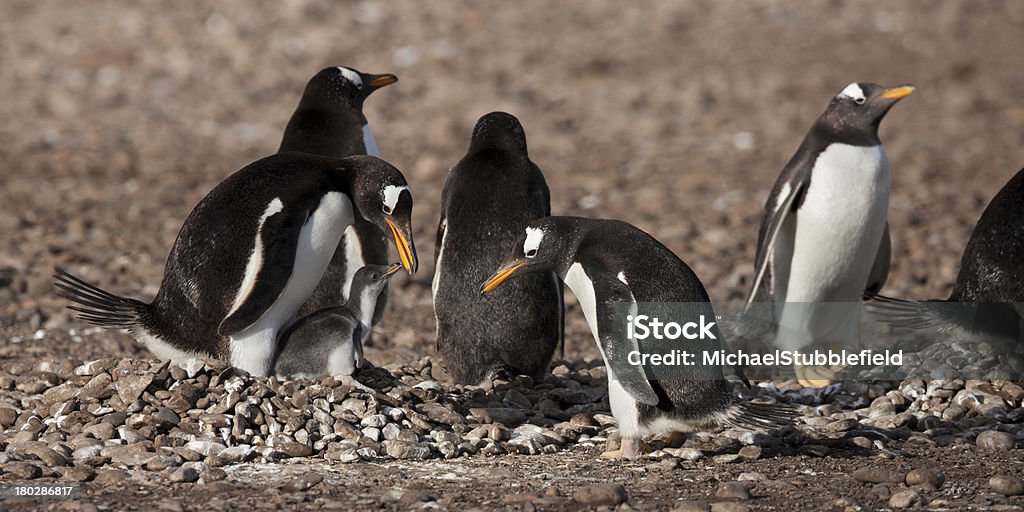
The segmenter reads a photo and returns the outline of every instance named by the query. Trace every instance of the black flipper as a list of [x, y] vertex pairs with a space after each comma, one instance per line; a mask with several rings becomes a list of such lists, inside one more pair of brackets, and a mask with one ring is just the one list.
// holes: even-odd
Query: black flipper
[[584, 267], [593, 284], [596, 302], [597, 327], [599, 335], [599, 344], [604, 356], [610, 379], [616, 379], [626, 392], [637, 402], [651, 406], [657, 406], [659, 399], [645, 373], [643, 366], [629, 364], [627, 356], [631, 351], [640, 351], [635, 339], [616, 337], [622, 330], [622, 326], [615, 323], [623, 321], [622, 317], [615, 315], [615, 307], [620, 307], [624, 304], [630, 304], [636, 308], [634, 298], [627, 285], [616, 279], [601, 279], [613, 275], [608, 271], [603, 271], [592, 266], [588, 269]]
[[810, 159], [811, 152], [804, 150], [803, 144], [790, 161], [789, 161], [774, 185], [766, 203], [759, 233], [757, 251], [755, 259], [755, 272], [750, 292], [747, 299], [747, 308], [753, 302], [767, 275], [773, 249], [787, 217], [801, 205], [804, 193], [810, 182], [813, 163]]
[[269, 309], [274, 305], [285, 288], [293, 270], [298, 242], [302, 229], [309, 218], [312, 208], [302, 212], [290, 211], [287, 205], [281, 211], [268, 217], [264, 222], [259, 234], [262, 244], [262, 263], [250, 290], [239, 290], [239, 293], [248, 293], [241, 303], [219, 324], [218, 333], [223, 336], [229, 336], [244, 330], [258, 322]]
[[887, 280], [890, 268], [891, 256], [891, 238], [888, 221], [886, 222], [883, 233], [878, 252], [870, 272], [866, 288], [864, 292], [864, 298], [870, 298], [876, 296], [880, 292]]

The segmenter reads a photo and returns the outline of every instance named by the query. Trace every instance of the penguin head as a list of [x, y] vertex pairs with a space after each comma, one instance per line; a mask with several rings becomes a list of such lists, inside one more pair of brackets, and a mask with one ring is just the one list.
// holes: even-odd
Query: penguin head
[[301, 102], [303, 106], [327, 110], [349, 109], [361, 112], [364, 101], [372, 92], [380, 88], [397, 82], [397, 77], [392, 74], [372, 74], [364, 73], [348, 67], [339, 66], [325, 68], [316, 74], [307, 84]]
[[534, 220], [527, 226], [514, 243], [509, 255], [500, 266], [481, 287], [480, 293], [484, 294], [492, 291], [511, 276], [542, 271], [553, 271], [563, 276], [572, 262], [577, 237], [574, 233], [574, 227], [570, 222], [571, 218], [563, 217], [559, 218], [547, 217]]
[[510, 114], [498, 111], [486, 114], [479, 119], [475, 125], [470, 144], [470, 151], [485, 149], [499, 149], [523, 154], [527, 154], [527, 143], [524, 128], [516, 117]]
[[370, 290], [374, 296], [378, 295], [385, 287], [391, 278], [397, 271], [403, 267], [403, 263], [393, 263], [389, 265], [366, 265], [359, 269], [354, 275], [352, 281], [352, 290]]
[[344, 158], [348, 162], [357, 165], [352, 188], [353, 205], [360, 216], [378, 227], [394, 243], [403, 265], [410, 274], [415, 273], [418, 267], [418, 260], [412, 236], [411, 220], [413, 203], [411, 192], [405, 178], [399, 170], [383, 160], [372, 156], [359, 155]]
[[872, 83], [855, 82], [848, 85], [834, 97], [816, 124], [816, 127], [841, 138], [855, 138], [859, 135], [868, 134], [877, 144], [877, 131], [881, 120], [895, 103], [914, 92], [915, 88], [910, 84], [893, 87], [885, 87]]

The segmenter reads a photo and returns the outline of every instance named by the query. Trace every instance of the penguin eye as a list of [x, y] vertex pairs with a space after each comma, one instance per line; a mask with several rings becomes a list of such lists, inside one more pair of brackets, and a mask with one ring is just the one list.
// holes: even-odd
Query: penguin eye
[[854, 100], [855, 104], [859, 105], [863, 105], [866, 101], [866, 98], [862, 97], [856, 97], [858, 98], [854, 98]]
[[381, 276], [380, 275], [379, 273], [376, 273], [372, 274], [372, 279], [375, 281], [379, 280]]
[[528, 258], [532, 258], [536, 256], [538, 251], [536, 250], [538, 249], [531, 249], [524, 255]]
[[383, 214], [390, 215], [393, 213], [393, 209], [391, 207], [386, 204], [385, 203], [382, 207]]

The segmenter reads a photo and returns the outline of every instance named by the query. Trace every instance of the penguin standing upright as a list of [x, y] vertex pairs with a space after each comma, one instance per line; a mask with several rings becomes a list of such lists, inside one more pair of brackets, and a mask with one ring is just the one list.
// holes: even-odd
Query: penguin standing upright
[[373, 315], [373, 309], [379, 294], [385, 287], [390, 278], [403, 266], [399, 262], [388, 266], [368, 265], [358, 270], [353, 278], [350, 299], [345, 305], [324, 308], [301, 318], [284, 329], [279, 336], [273, 370], [274, 374], [283, 377], [295, 377], [316, 378], [327, 376], [340, 377], [343, 383], [365, 390], [368, 389], [352, 377], [355, 369], [364, 366], [363, 343], [368, 334]]
[[950, 296], [946, 300], [915, 302], [909, 302], [876, 295], [880, 302], [869, 303], [869, 309], [886, 321], [898, 326], [919, 329], [936, 328], [942, 332], [963, 331], [971, 338], [997, 342], [1011, 352], [1019, 351], [1024, 340], [1024, 168], [1000, 190], [985, 209], [973, 231], [962, 257], [960, 270]]
[[[298, 106], [288, 123], [278, 152], [296, 151], [327, 156], [344, 157], [354, 155], [367, 155], [379, 157], [376, 143], [369, 124], [362, 110], [366, 98], [376, 90], [396, 82], [398, 78], [392, 74], [368, 74], [346, 67], [329, 67], [318, 72], [308, 83]], [[387, 238], [384, 233], [371, 223], [359, 219], [347, 228], [324, 277], [298, 313], [300, 317], [322, 308], [344, 304], [348, 299], [353, 276], [358, 269], [368, 264], [384, 265], [389, 262]], [[386, 287], [373, 308], [374, 314], [373, 325], [379, 321], [387, 304]]]
[[[773, 303], [773, 314], [779, 327], [775, 346], [788, 350], [797, 350], [814, 344], [851, 347], [858, 337], [859, 303], [863, 296], [878, 293], [887, 278], [890, 253], [887, 213], [891, 181], [889, 162], [878, 136], [878, 127], [883, 117], [896, 102], [915, 91], [911, 85], [888, 88], [868, 83], [851, 83], [835, 96], [813, 126], [775, 184], [767, 201], [759, 233], [754, 278], [747, 305], [766, 294]], [[820, 386], [831, 383], [835, 372], [829, 368], [801, 366], [795, 368], [798, 378], [803, 385]]]
[[503, 258], [507, 247], [531, 221], [550, 214], [550, 193], [540, 169], [529, 159], [523, 127], [515, 117], [503, 112], [492, 112], [481, 117], [475, 126], [468, 152], [449, 172], [442, 193], [441, 216], [436, 237], [435, 272], [432, 285], [437, 331], [437, 348], [447, 372], [457, 384], [477, 384], [498, 368], [539, 380], [547, 369], [562, 332], [561, 284], [552, 272], [534, 274], [511, 284], [497, 293], [481, 298], [476, 292], [478, 285]]
[[203, 198], [185, 221], [168, 258], [160, 289], [151, 303], [119, 297], [57, 269], [56, 284], [61, 294], [77, 304], [69, 307], [78, 312], [81, 319], [103, 327], [127, 329], [160, 359], [181, 359], [198, 356], [217, 357], [254, 375], [266, 375], [270, 370], [278, 331], [299, 310], [322, 277], [346, 227], [359, 216], [388, 231], [408, 272], [416, 271], [417, 261], [411, 234], [412, 196], [400, 171], [376, 157], [357, 156], [340, 159], [297, 153], [282, 153], [258, 160], [225, 179]]
[[[673, 368], [673, 379], [652, 379], [652, 370], [629, 354], [639, 352], [637, 340], [622, 336], [624, 326], [617, 322], [630, 318], [616, 312], [616, 308], [625, 305], [633, 309], [649, 304], [662, 305], [682, 304], [705, 319], [715, 319], [714, 312], [704, 287], [692, 270], [672, 252], [648, 234], [624, 222], [573, 217], [546, 217], [531, 222], [514, 243], [510, 254], [481, 288], [482, 295], [491, 292], [512, 276], [555, 271], [576, 296], [608, 369], [609, 402], [622, 439], [621, 451], [605, 453], [606, 457], [638, 457], [641, 436], [675, 431], [686, 432], [726, 424], [759, 428], [776, 426], [788, 422], [793, 411], [784, 406], [739, 402], [725, 378], [721, 366], [698, 364]], [[711, 325], [709, 338], [688, 341], [682, 347], [695, 354], [720, 352], [722, 348], [717, 328]]]

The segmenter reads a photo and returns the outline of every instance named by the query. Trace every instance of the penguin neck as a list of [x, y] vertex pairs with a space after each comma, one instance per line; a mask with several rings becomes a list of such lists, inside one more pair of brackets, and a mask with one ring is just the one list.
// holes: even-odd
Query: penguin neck
[[822, 148], [832, 143], [840, 143], [849, 145], [870, 147], [882, 144], [878, 135], [879, 122], [875, 122], [868, 127], [854, 126], [842, 123], [837, 123], [825, 118], [820, 118], [815, 124], [806, 138], [811, 141], [819, 141]]
[[353, 288], [354, 293], [350, 293], [350, 298], [346, 305], [353, 315], [367, 328], [371, 327], [377, 301], [377, 293], [372, 286], [364, 286], [357, 289]]
[[[289, 120], [278, 152], [296, 151], [335, 157], [343, 157], [362, 154], [370, 154], [364, 138], [368, 130], [367, 121], [361, 111], [345, 108], [324, 109], [300, 106]], [[372, 149], [376, 151], [375, 142]]]
[[487, 133], [473, 138], [467, 153], [471, 155], [486, 152], [492, 152], [504, 154], [510, 157], [528, 159], [528, 152], [525, 140], [523, 141], [516, 141], [500, 134], [493, 134]]

